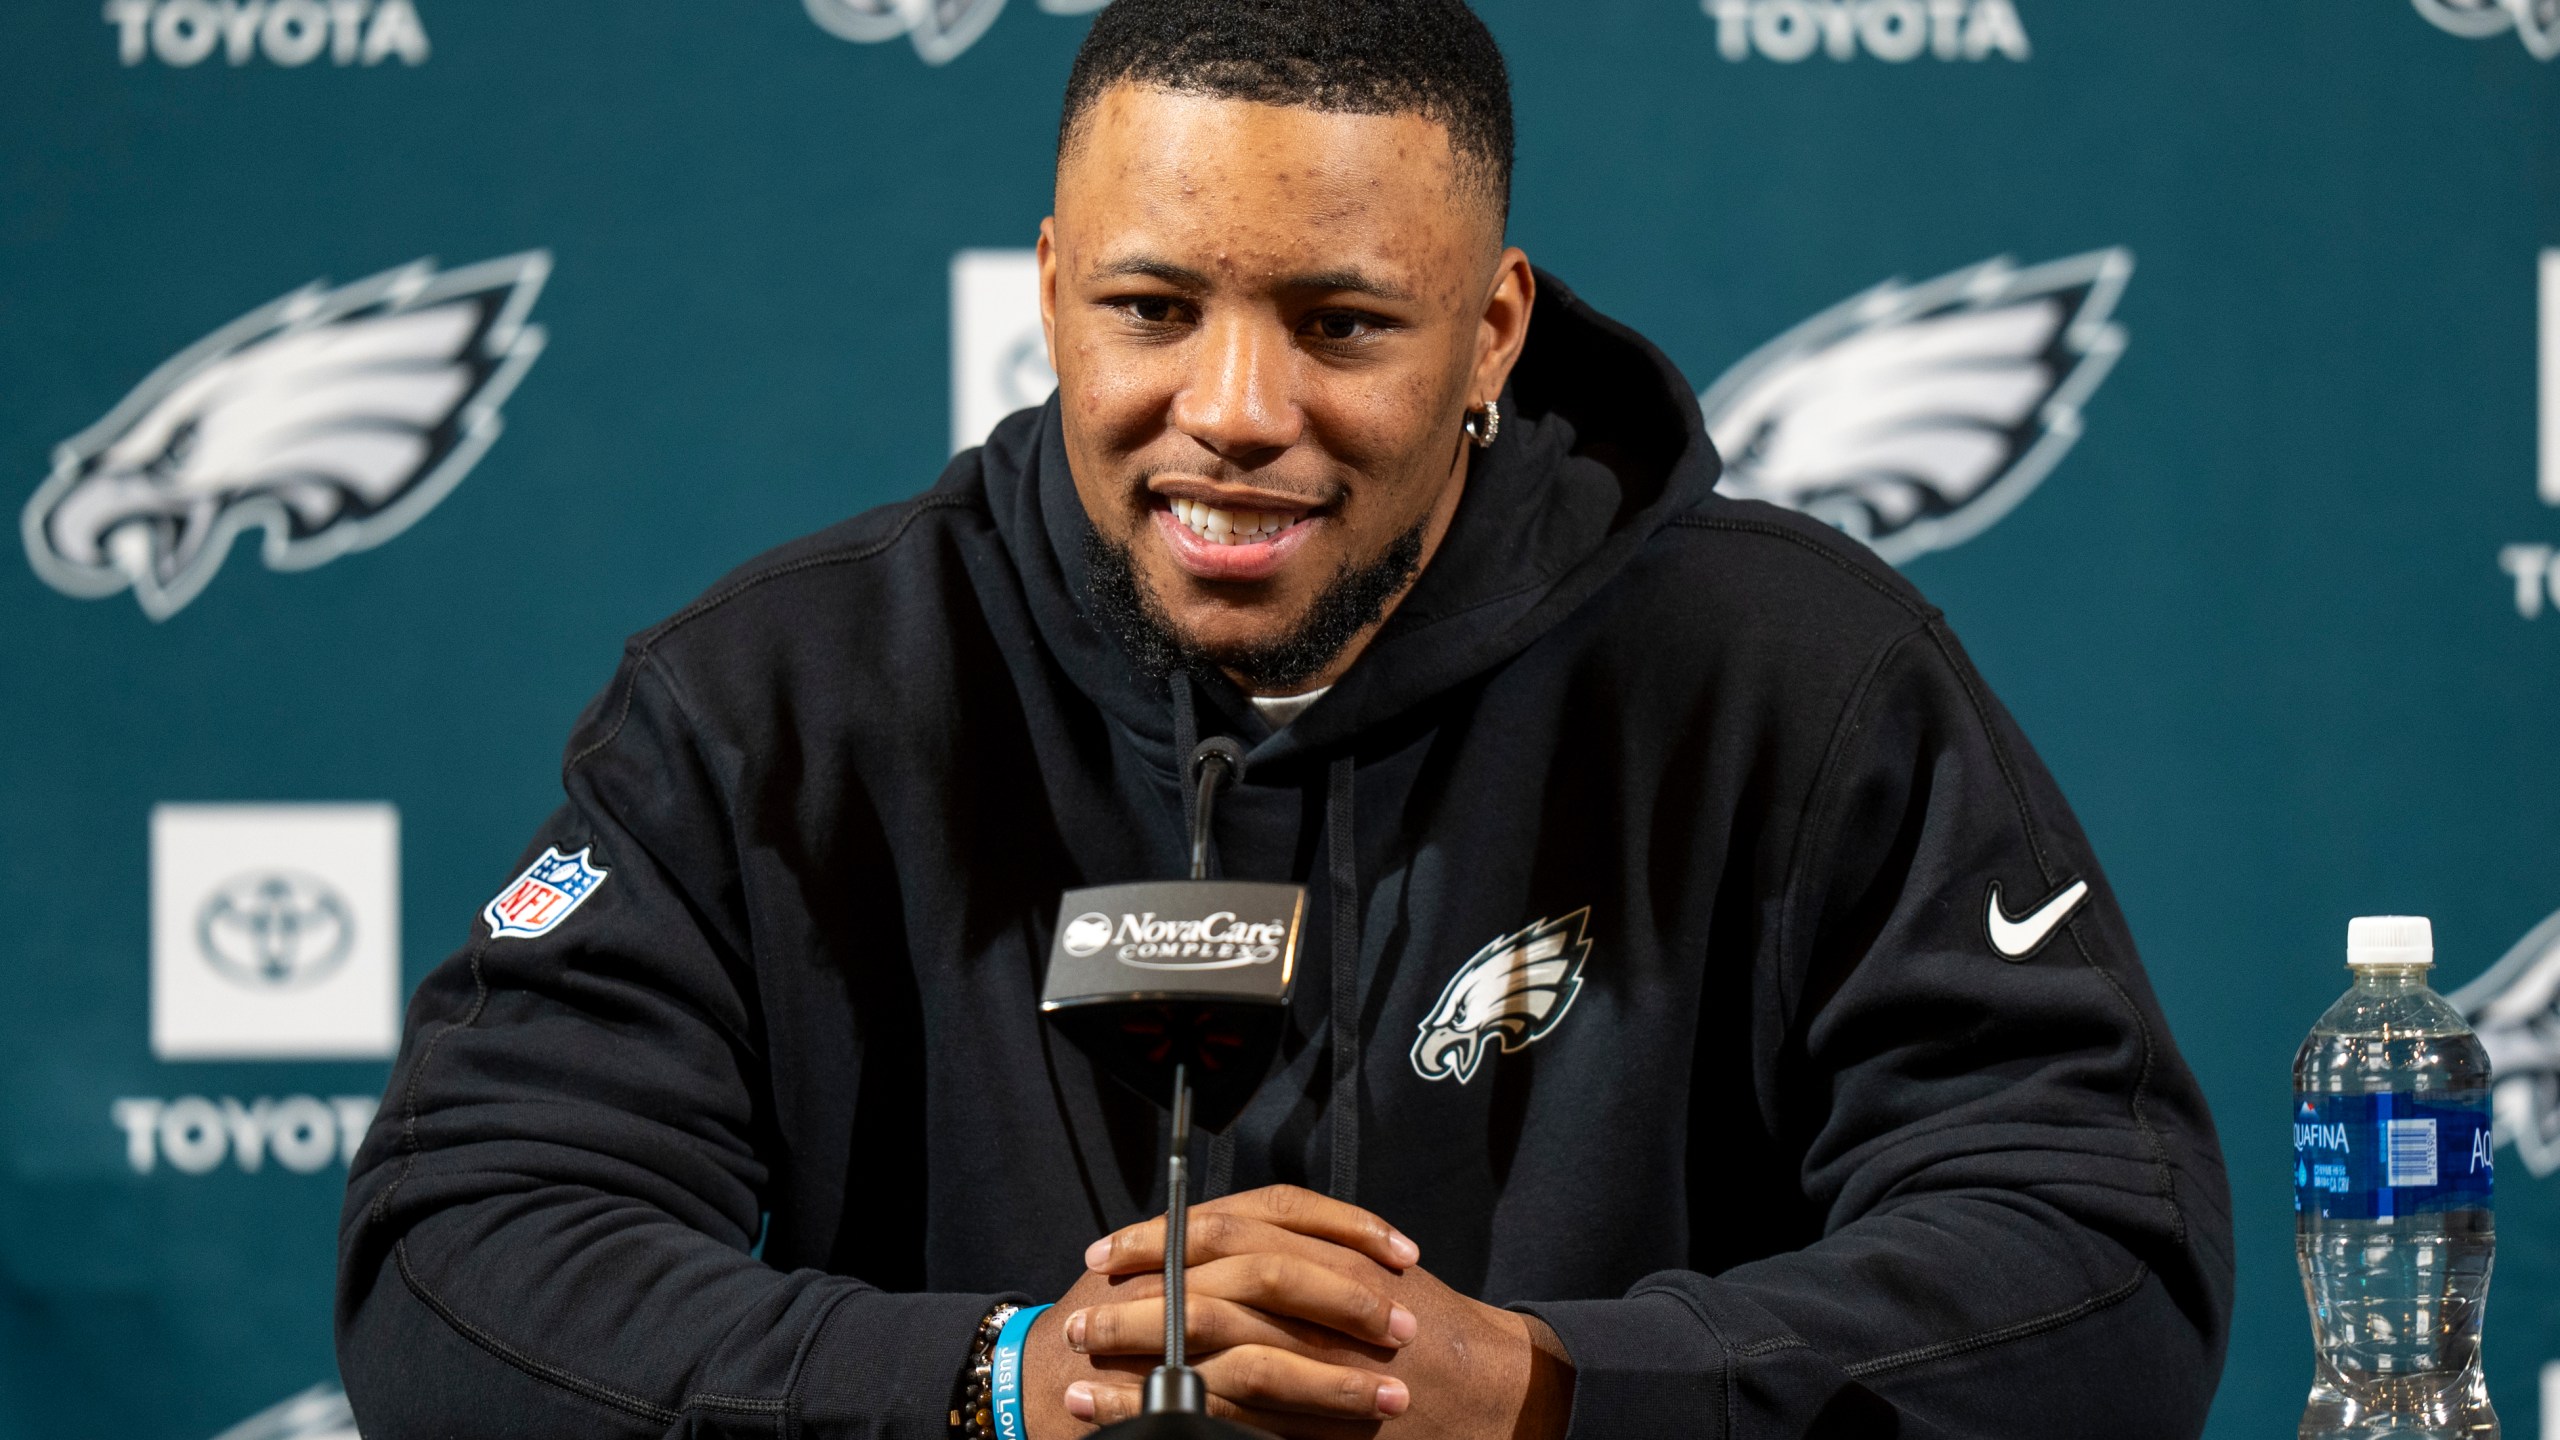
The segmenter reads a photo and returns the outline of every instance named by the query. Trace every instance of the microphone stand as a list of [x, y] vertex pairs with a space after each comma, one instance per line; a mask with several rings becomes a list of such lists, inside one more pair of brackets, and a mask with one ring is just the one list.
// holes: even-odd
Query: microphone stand
[[[1187, 1365], [1187, 1269], [1188, 1149], [1192, 1124], [1192, 1097], [1187, 1063], [1176, 1062], [1173, 1072], [1164, 1262], [1164, 1360], [1145, 1379], [1140, 1415], [1097, 1432], [1110, 1440], [1271, 1440], [1263, 1431], [1208, 1415], [1206, 1387], [1198, 1371]], [[1220, 786], [1242, 770], [1243, 749], [1230, 739], [1216, 736], [1200, 744], [1193, 757], [1196, 785], [1192, 815], [1190, 879], [1207, 881], [1211, 810]]]
[[1199, 1373], [1187, 1365], [1187, 1157], [1191, 1103], [1186, 1066], [1177, 1063], [1174, 1073], [1170, 1154], [1167, 1165], [1167, 1203], [1164, 1260], [1164, 1362], [1150, 1373], [1144, 1387], [1143, 1414], [1177, 1413], [1206, 1416], [1206, 1391]]
[[[1187, 1295], [1186, 1288], [1188, 1181], [1187, 1153], [1191, 1124], [1191, 1099], [1186, 1064], [1176, 1063], [1173, 1074], [1164, 1261], [1164, 1362], [1149, 1374], [1144, 1390], [1143, 1413], [1206, 1414], [1206, 1391], [1199, 1374], [1186, 1364]], [[1201, 882], [1208, 878], [1212, 809], [1221, 786], [1242, 767], [1242, 747], [1220, 736], [1199, 745], [1193, 757], [1196, 785], [1191, 817], [1190, 879]]]

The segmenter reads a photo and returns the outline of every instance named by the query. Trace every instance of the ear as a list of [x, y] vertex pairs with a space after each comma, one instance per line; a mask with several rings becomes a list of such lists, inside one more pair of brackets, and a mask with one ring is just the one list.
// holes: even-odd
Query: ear
[[1498, 258], [1479, 324], [1475, 363], [1467, 395], [1467, 405], [1474, 409], [1498, 398], [1524, 348], [1535, 298], [1535, 277], [1525, 253], [1517, 247], [1507, 247]]
[[1040, 225], [1036, 250], [1040, 315], [1044, 333], [1044, 345], [1052, 373], [1058, 373], [1058, 356], [1055, 325], [1057, 306], [1057, 257], [1054, 237], [1055, 216], [1043, 218]]

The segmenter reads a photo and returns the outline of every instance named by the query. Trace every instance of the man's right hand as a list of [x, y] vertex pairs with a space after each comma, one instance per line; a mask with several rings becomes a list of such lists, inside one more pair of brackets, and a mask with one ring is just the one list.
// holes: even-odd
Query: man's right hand
[[[1222, 1198], [1192, 1208], [1188, 1241], [1187, 1348], [1224, 1411], [1270, 1428], [1301, 1433], [1347, 1433], [1367, 1429], [1407, 1408], [1411, 1394], [1383, 1368], [1416, 1331], [1415, 1317], [1387, 1293], [1396, 1271], [1419, 1260], [1415, 1245], [1371, 1213], [1296, 1187], [1279, 1186]], [[1096, 1388], [1125, 1388], [1157, 1363], [1163, 1330], [1161, 1271], [1116, 1274], [1115, 1254], [1161, 1248], [1160, 1219], [1098, 1241], [1087, 1253], [1088, 1274], [1035, 1323], [1025, 1345], [1024, 1413], [1032, 1440], [1067, 1440], [1088, 1430]]]

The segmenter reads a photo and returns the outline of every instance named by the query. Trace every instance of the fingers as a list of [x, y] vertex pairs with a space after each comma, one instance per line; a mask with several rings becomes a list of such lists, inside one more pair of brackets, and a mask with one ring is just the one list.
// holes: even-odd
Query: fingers
[[[1061, 1333], [1070, 1351], [1090, 1355], [1146, 1355], [1160, 1352], [1163, 1346], [1163, 1300], [1158, 1298], [1098, 1305], [1072, 1312], [1065, 1320]], [[1186, 1305], [1185, 1346], [1194, 1355], [1242, 1344], [1288, 1344], [1294, 1339], [1268, 1315], [1223, 1299], [1202, 1296], [1194, 1292]]]
[[[1364, 1263], [1357, 1253], [1331, 1242], [1290, 1231], [1261, 1220], [1230, 1212], [1193, 1213], [1186, 1238], [1186, 1263], [1195, 1266], [1220, 1258], [1258, 1252], [1288, 1253], [1345, 1265]], [[1109, 1235], [1087, 1249], [1087, 1268], [1112, 1275], [1140, 1274], [1161, 1269], [1164, 1228], [1161, 1218]], [[1093, 1261], [1109, 1247], [1107, 1263], [1097, 1266]]]
[[[1207, 1412], [1217, 1418], [1239, 1422], [1284, 1440], [1375, 1440], [1382, 1422], [1375, 1418], [1355, 1421], [1313, 1416], [1240, 1405], [1212, 1393], [1207, 1402]], [[1082, 1381], [1069, 1389], [1066, 1407], [1075, 1418], [1101, 1425], [1133, 1417], [1143, 1410], [1143, 1389], [1137, 1386], [1111, 1385], [1099, 1388]]]
[[[1303, 1351], [1337, 1349], [1344, 1335], [1392, 1350], [1410, 1341], [1419, 1326], [1413, 1314], [1400, 1305], [1387, 1304], [1383, 1335], [1364, 1334], [1361, 1328], [1374, 1324], [1375, 1314], [1364, 1299], [1329, 1307], [1312, 1298], [1297, 1305], [1297, 1310], [1322, 1309], [1325, 1314], [1296, 1316], [1341, 1334], [1316, 1337], [1282, 1320], [1277, 1306], [1243, 1303], [1219, 1293], [1225, 1279], [1204, 1268], [1194, 1271], [1186, 1318], [1186, 1348], [1196, 1355], [1251, 1344]], [[1069, 1313], [1060, 1332], [1070, 1350], [1091, 1355], [1148, 1355], [1160, 1352], [1163, 1342], [1163, 1303], [1160, 1297], [1096, 1305]]]
[[1372, 1286], [1302, 1257], [1260, 1251], [1191, 1266], [1188, 1283], [1191, 1294], [1237, 1302], [1276, 1315], [1307, 1321], [1373, 1344], [1396, 1347], [1412, 1339], [1418, 1324], [1414, 1314]]
[[[1284, 1440], [1374, 1440], [1382, 1421], [1377, 1418], [1353, 1420], [1314, 1416], [1241, 1405], [1214, 1394], [1208, 1396], [1207, 1413], [1220, 1419], [1238, 1422]], [[1136, 1417], [1143, 1411], [1143, 1390], [1140, 1386], [1079, 1382], [1068, 1389], [1065, 1407], [1074, 1418], [1101, 1426]]]
[[[1211, 1413], [1233, 1417], [1258, 1411], [1373, 1423], [1403, 1413], [1410, 1405], [1410, 1393], [1402, 1381], [1359, 1369], [1325, 1364], [1282, 1350], [1252, 1344], [1221, 1352], [1196, 1366], [1211, 1395]], [[1080, 1380], [1066, 1389], [1065, 1406], [1075, 1417], [1104, 1425], [1137, 1414], [1142, 1392], [1139, 1386]]]
[[1289, 1351], [1259, 1345], [1238, 1347], [1209, 1356], [1197, 1367], [1210, 1391], [1243, 1406], [1355, 1420], [1382, 1419], [1401, 1414], [1410, 1404], [1409, 1390], [1401, 1380], [1355, 1368], [1326, 1364]]
[[[1340, 1245], [1387, 1267], [1401, 1269], [1419, 1262], [1418, 1245], [1370, 1212], [1299, 1187], [1282, 1185], [1266, 1187], [1194, 1206], [1190, 1213], [1185, 1258], [1196, 1265], [1207, 1254], [1235, 1253], [1252, 1238], [1275, 1230]], [[1096, 1240], [1086, 1253], [1087, 1268], [1104, 1273], [1120, 1273], [1162, 1265], [1164, 1223], [1161, 1216]]]

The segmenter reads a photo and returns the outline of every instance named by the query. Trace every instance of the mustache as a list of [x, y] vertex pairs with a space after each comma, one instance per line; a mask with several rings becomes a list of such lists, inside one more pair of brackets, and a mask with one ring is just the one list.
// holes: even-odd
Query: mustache
[[1132, 481], [1134, 493], [1143, 496], [1168, 495], [1207, 500], [1213, 504], [1250, 506], [1258, 501], [1276, 508], [1316, 511], [1335, 507], [1348, 495], [1347, 487], [1336, 481], [1312, 487], [1276, 482], [1270, 477], [1232, 467], [1187, 465], [1148, 467], [1137, 472]]

